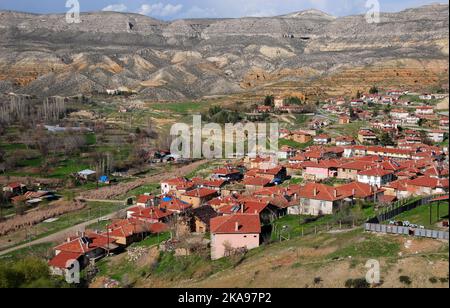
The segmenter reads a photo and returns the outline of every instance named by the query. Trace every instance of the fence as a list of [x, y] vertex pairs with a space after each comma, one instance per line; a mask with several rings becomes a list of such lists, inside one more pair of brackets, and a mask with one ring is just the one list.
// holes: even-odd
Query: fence
[[449, 240], [449, 232], [433, 230], [420, 229], [416, 229], [407, 227], [387, 225], [376, 224], [370, 223], [365, 223], [365, 230], [371, 232], [390, 234], [409, 235], [418, 237], [422, 237], [436, 239]]
[[390, 220], [399, 215], [405, 212], [430, 203], [430, 201], [437, 196], [426, 196], [426, 197], [407, 199], [399, 201], [393, 205], [386, 208], [380, 213], [375, 217], [372, 218], [367, 221], [368, 223], [377, 224], [381, 223], [385, 221]]

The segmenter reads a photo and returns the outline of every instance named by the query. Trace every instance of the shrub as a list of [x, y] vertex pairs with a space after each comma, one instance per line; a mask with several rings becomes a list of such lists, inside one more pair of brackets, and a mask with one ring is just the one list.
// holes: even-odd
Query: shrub
[[412, 281], [410, 277], [408, 276], [400, 276], [399, 279], [400, 282], [405, 285], [410, 286], [412, 283]]
[[364, 289], [370, 288], [370, 284], [363, 278], [359, 278], [357, 279], [348, 279], [345, 284], [346, 289], [347, 288]]
[[438, 280], [436, 277], [432, 277], [429, 279], [430, 283], [435, 284], [439, 281]]

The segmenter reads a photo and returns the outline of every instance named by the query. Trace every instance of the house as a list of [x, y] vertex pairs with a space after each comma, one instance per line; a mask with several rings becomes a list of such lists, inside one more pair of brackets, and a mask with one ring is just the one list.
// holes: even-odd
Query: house
[[276, 97], [275, 99], [274, 97], [274, 105], [276, 109], [279, 109], [285, 106], [285, 102], [284, 98], [280, 97]]
[[272, 112], [272, 108], [271, 106], [267, 106], [261, 105], [259, 106], [258, 106], [256, 111], [259, 113], [268, 113]]
[[[252, 176], [260, 177], [270, 179], [272, 184], [280, 184], [286, 179], [287, 175], [286, 168], [282, 166], [275, 166], [277, 167], [265, 169], [267, 168], [262, 169], [258, 169], [254, 170], [254, 174]], [[246, 175], [250, 174], [249, 171]]]
[[198, 189], [191, 190], [180, 196], [180, 199], [185, 202], [190, 204], [194, 207], [192, 208], [197, 208], [203, 205], [209, 201], [217, 197], [219, 195], [218, 194], [217, 190], [213, 189], [203, 188], [196, 188]]
[[225, 167], [214, 170], [211, 177], [212, 179], [223, 180], [231, 182], [238, 181], [242, 179], [242, 175], [240, 170], [236, 168], [230, 167]]
[[14, 182], [16, 183], [10, 183], [3, 187], [3, 192], [12, 194], [13, 195], [18, 195], [22, 194], [26, 192], [26, 185], [23, 184], [18, 182]]
[[205, 188], [215, 190], [219, 192], [229, 183], [227, 180], [222, 179], [219, 179], [215, 180], [204, 180], [196, 184], [200, 188]]
[[347, 115], [343, 115], [339, 117], [339, 125], [343, 125], [350, 124], [351, 122], [350, 116], [349, 118]]
[[178, 195], [186, 192], [194, 188], [195, 186], [193, 182], [185, 178], [173, 178], [175, 179], [170, 179], [166, 181], [162, 181], [161, 184], [161, 194], [163, 195], [167, 195], [173, 193]]
[[407, 110], [403, 109], [394, 109], [392, 110], [391, 110], [390, 114], [393, 119], [404, 120], [408, 119], [409, 113]]
[[371, 202], [377, 202], [384, 192], [384, 190], [372, 186], [368, 184], [357, 182], [350, 182], [352, 183], [341, 185], [343, 186], [339, 186], [339, 189], [349, 192], [351, 192], [354, 199], [366, 201]]
[[388, 90], [386, 93], [387, 95], [392, 96], [402, 96], [408, 93], [409, 93], [409, 91], [397, 90]]
[[70, 271], [75, 265], [77, 262], [81, 266], [85, 267], [88, 263], [88, 262], [82, 253], [72, 252], [61, 252], [54, 256], [48, 263], [50, 270], [51, 274], [57, 276], [65, 276], [70, 275]]
[[302, 131], [293, 131], [288, 135], [286, 139], [291, 140], [295, 142], [303, 144], [306, 143], [310, 142], [312, 140], [312, 136], [310, 133]]
[[259, 247], [260, 243], [261, 225], [259, 215], [237, 214], [228, 216], [218, 217], [211, 219], [211, 258], [215, 260], [232, 255], [237, 252], [250, 250]]
[[438, 179], [426, 176], [422, 176], [424, 177], [419, 177], [415, 179], [408, 181], [408, 187], [411, 192], [412, 190], [414, 195], [426, 195], [441, 194], [448, 193], [449, 189], [449, 179]]
[[146, 207], [153, 206], [157, 206], [159, 202], [159, 199], [152, 195], [141, 195], [137, 197], [136, 204], [137, 206], [145, 208]]
[[357, 182], [364, 183], [380, 188], [390, 182], [394, 181], [394, 172], [378, 167], [370, 169], [358, 172]]
[[364, 171], [371, 167], [374, 163], [370, 161], [356, 160], [354, 161], [346, 162], [341, 164], [337, 169], [337, 178], [347, 180], [351, 180], [356, 181], [358, 178], [358, 173], [362, 171]]
[[424, 171], [423, 174], [423, 175], [439, 179], [448, 178], [449, 176], [449, 165], [439, 166], [434, 165]]
[[161, 201], [159, 207], [164, 210], [178, 214], [181, 214], [186, 212], [193, 207], [192, 206], [191, 204], [183, 201], [175, 197], [167, 196], [161, 198]]
[[245, 185], [246, 191], [249, 192], [253, 192], [262, 189], [262, 188], [270, 186], [272, 181], [271, 179], [262, 177], [246, 177], [243, 181], [243, 185]]
[[331, 137], [325, 134], [320, 134], [322, 135], [315, 136], [313, 139], [314, 143], [318, 145], [325, 145], [331, 143]]
[[150, 224], [161, 223], [165, 223], [169, 222], [171, 218], [174, 214], [174, 212], [161, 208], [152, 206], [147, 208], [137, 207], [132, 208], [127, 210], [127, 219], [136, 219]]
[[97, 172], [92, 170], [87, 169], [79, 172], [77, 174], [78, 177], [87, 181], [92, 180], [96, 180], [96, 176]]
[[441, 143], [445, 141], [445, 135], [448, 134], [448, 131], [442, 130], [432, 130], [427, 132], [427, 135], [430, 140], [436, 143]]
[[353, 204], [353, 196], [351, 192], [341, 189], [337, 187], [333, 187], [317, 183], [307, 183], [299, 192], [298, 196], [299, 200], [299, 204], [290, 206], [288, 209], [288, 214], [293, 215], [310, 215], [312, 216], [329, 215], [336, 213], [344, 204]]
[[407, 117], [405, 121], [405, 124], [412, 125], [416, 125], [420, 122], [420, 118], [414, 115], [411, 115]]
[[362, 129], [364, 130], [360, 130], [358, 134], [358, 141], [363, 144], [373, 144], [377, 143], [377, 136], [375, 133], [368, 129]]
[[335, 177], [337, 176], [337, 169], [340, 164], [338, 160], [321, 160], [316, 162], [309, 161], [302, 163], [304, 169], [303, 174], [303, 178], [311, 180], [322, 180]]
[[355, 100], [351, 100], [350, 104], [353, 106], [361, 106], [365, 104], [364, 100], [360, 99], [353, 99]]
[[342, 147], [349, 146], [357, 144], [356, 143], [353, 137], [349, 136], [340, 136], [335, 139], [336, 146]]
[[209, 205], [205, 205], [203, 206], [192, 210], [191, 214], [192, 218], [191, 223], [191, 231], [195, 233], [206, 234], [204, 233], [210, 232], [210, 222], [211, 220], [220, 215]]
[[150, 233], [150, 225], [142, 221], [134, 219], [122, 219], [120, 220], [114, 221], [111, 225], [107, 226], [108, 234], [106, 235], [116, 240], [116, 244], [126, 247], [130, 245], [135, 242], [142, 240]]
[[450, 121], [449, 123], [449, 118], [448, 116], [444, 116], [443, 118], [442, 116], [439, 122], [439, 125], [440, 127], [448, 129], [449, 125]]
[[420, 107], [416, 107], [415, 115], [416, 114], [418, 116], [425, 116], [434, 115], [434, 108], [431, 106], [418, 106]]
[[296, 149], [289, 146], [282, 146], [278, 153], [278, 158], [281, 159], [288, 159], [294, 157], [297, 153], [298, 152]]
[[432, 100], [434, 98], [433, 95], [429, 94], [423, 94], [419, 96], [419, 99], [424, 100]]
[[367, 155], [392, 158], [399, 159], [412, 159], [413, 157], [411, 150], [395, 148], [384, 147], [378, 146], [367, 147]]
[[251, 200], [240, 200], [240, 202], [236, 204], [233, 204], [220, 208], [217, 213], [224, 215], [223, 216], [240, 214], [244, 214], [259, 215], [260, 221], [263, 225], [267, 225], [272, 223], [278, 216], [278, 207], [277, 207], [269, 202], [261, 200], [254, 198], [249, 199]]
[[56, 275], [64, 275], [67, 269], [71, 268], [74, 263], [78, 260], [81, 270], [90, 263], [98, 261], [110, 253], [117, 251], [120, 247], [116, 244], [116, 240], [110, 237], [97, 233], [91, 232], [89, 233], [83, 233], [78, 236], [68, 238], [65, 243], [59, 245], [54, 248], [55, 255], [56, 256], [49, 261], [49, 265], [53, 274]]
[[384, 191], [385, 189], [384, 195], [387, 196], [394, 197], [399, 200], [401, 200], [409, 197], [413, 194], [411, 190], [407, 188], [409, 188], [409, 179], [405, 179], [407, 180], [397, 180], [389, 183], [383, 186]]

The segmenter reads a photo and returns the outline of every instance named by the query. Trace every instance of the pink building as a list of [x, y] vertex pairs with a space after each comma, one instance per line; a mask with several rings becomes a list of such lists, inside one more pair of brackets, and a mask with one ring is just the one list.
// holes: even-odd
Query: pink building
[[303, 175], [306, 179], [315, 180], [321, 180], [329, 178], [336, 177], [337, 175], [337, 169], [340, 164], [337, 160], [322, 160], [318, 162], [312, 162], [310, 161], [302, 163], [304, 170]]
[[242, 250], [250, 250], [259, 247], [260, 243], [260, 239], [261, 227], [259, 215], [247, 214], [235, 214], [237, 215], [217, 217], [210, 220], [211, 229], [211, 258], [214, 260], [220, 259], [231, 255], [237, 251]]

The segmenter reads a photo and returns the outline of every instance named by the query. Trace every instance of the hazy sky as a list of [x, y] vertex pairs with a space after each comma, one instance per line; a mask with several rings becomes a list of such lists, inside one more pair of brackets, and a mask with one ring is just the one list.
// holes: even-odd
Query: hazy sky
[[[365, 7], [367, 0], [94, 0], [78, 0], [82, 12], [91, 11], [108, 10], [139, 13], [165, 20], [182, 18], [219, 17], [268, 16], [279, 15], [311, 8], [319, 9], [336, 16], [340, 16], [365, 13], [367, 9]], [[0, 0], [0, 10], [12, 10], [39, 13], [47, 13], [66, 12], [66, 0]], [[379, 0], [382, 12], [393, 12], [436, 2], [436, 0]], [[448, 4], [448, 0], [437, 1]]]

